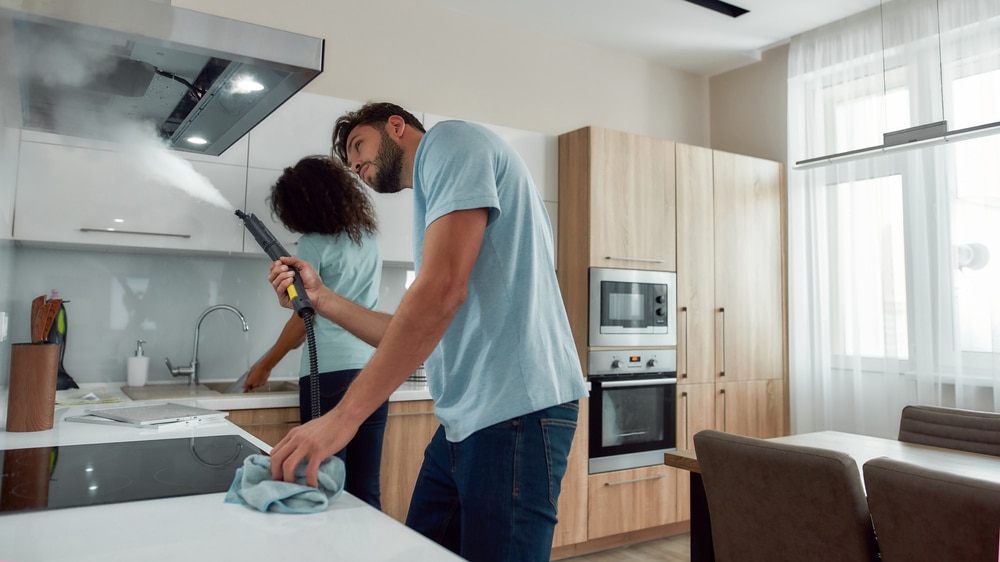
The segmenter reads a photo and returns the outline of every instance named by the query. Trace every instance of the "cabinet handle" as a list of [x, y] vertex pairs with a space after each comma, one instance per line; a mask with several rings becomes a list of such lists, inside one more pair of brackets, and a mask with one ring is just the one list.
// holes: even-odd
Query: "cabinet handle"
[[625, 257], [610, 256], [606, 256], [605, 259], [610, 260], [630, 261], [650, 263], [664, 263], [664, 260], [658, 259], [641, 258]]
[[688, 366], [689, 348], [688, 344], [689, 340], [689, 333], [688, 320], [689, 316], [688, 307], [680, 307], [680, 311], [684, 314], [684, 372], [680, 374], [680, 378], [687, 379], [689, 370]]
[[722, 357], [722, 367], [720, 371], [720, 376], [724, 377], [726, 374], [726, 341], [725, 318], [725, 311], [724, 307], [720, 307], [719, 310], [721, 317], [722, 322], [721, 323], [722, 343], [721, 347]]
[[191, 235], [187, 234], [162, 233], [156, 232], [130, 231], [126, 230], [87, 228], [80, 228], [81, 232], [105, 233], [114, 234], [128, 234], [150, 236], [175, 237], [178, 238], [191, 238]]
[[391, 413], [386, 416], [391, 417], [398, 417], [411, 416], [426, 415], [430, 415], [434, 412], [403, 412], [401, 413]]
[[720, 393], [723, 399], [723, 419], [722, 430], [723, 432], [727, 431], [727, 411], [728, 413], [727, 404], [727, 398], [725, 389], [720, 389]]
[[689, 400], [687, 392], [682, 392], [681, 396], [683, 400], [684, 418], [684, 436], [685, 450], [690, 448], [688, 443], [689, 441]]
[[640, 482], [661, 479], [666, 475], [660, 474], [652, 476], [622, 481], [618, 482], [608, 482], [604, 483], [604, 486], [615, 486]]

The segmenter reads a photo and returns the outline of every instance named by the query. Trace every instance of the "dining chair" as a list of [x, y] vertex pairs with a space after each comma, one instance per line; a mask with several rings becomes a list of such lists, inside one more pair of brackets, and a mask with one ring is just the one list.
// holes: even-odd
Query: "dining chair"
[[947, 473], [880, 456], [863, 464], [863, 470], [868, 502], [883, 560], [887, 562], [987, 561], [999, 560], [998, 547], [1000, 528], [1000, 484]]
[[1000, 457], [1000, 414], [996, 413], [941, 407], [917, 405], [909, 405], [904, 407], [901, 414], [898, 440], [913, 443], [991, 455]]
[[712, 430], [702, 430], [693, 436], [699, 468], [707, 499], [715, 557], [717, 561], [770, 562], [777, 560], [813, 560], [878, 561], [878, 549], [861, 481], [860, 471], [854, 459], [845, 453], [822, 449], [784, 444]]

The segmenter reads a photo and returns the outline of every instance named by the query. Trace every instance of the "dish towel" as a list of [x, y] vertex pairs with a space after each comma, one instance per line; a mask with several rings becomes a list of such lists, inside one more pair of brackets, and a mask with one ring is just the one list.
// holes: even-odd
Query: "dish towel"
[[316, 513], [325, 510], [330, 500], [334, 499], [342, 492], [345, 478], [345, 469], [343, 461], [339, 457], [333, 456], [321, 462], [318, 474], [319, 489], [307, 485], [305, 474], [307, 464], [305, 460], [296, 470], [294, 483], [270, 479], [270, 457], [260, 454], [247, 456], [242, 467], [237, 469], [233, 482], [225, 497], [225, 503], [241, 503], [264, 512], [272, 512], [298, 514]]

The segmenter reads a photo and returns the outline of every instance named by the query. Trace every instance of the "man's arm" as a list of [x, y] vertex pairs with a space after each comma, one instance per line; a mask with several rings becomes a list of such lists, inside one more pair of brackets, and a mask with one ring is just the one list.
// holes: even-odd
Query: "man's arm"
[[[352, 384], [338, 406], [318, 419], [294, 429], [271, 450], [271, 478], [294, 482], [294, 470], [304, 459], [308, 459], [307, 483], [316, 486], [319, 463], [341, 449], [351, 440], [362, 422], [424, 361], [443, 336], [467, 295], [469, 279], [483, 240], [488, 217], [486, 208], [453, 212], [435, 221], [426, 229], [421, 270], [386, 327], [373, 357]], [[320, 301], [324, 316], [330, 309], [324, 293]], [[304, 276], [303, 281], [308, 291], [310, 286]]]

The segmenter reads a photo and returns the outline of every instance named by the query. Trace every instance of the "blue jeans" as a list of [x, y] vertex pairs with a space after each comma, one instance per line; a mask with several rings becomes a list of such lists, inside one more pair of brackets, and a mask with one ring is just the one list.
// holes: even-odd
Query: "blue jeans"
[[[345, 462], [345, 490], [363, 501], [380, 510], [380, 470], [383, 440], [388, 412], [388, 401], [384, 403], [362, 423], [354, 437], [344, 449], [335, 454]], [[324, 414], [335, 407], [343, 397], [349, 385], [358, 374], [359, 370], [344, 370], [320, 374], [320, 411]], [[299, 389], [300, 419], [303, 424], [311, 419], [310, 376], [299, 378]]]
[[439, 428], [426, 449], [406, 520], [406, 525], [470, 561], [549, 561], [554, 528], [557, 521], [557, 503], [578, 416], [578, 403], [574, 401], [499, 423], [476, 432], [459, 443], [446, 441], [443, 428]]

